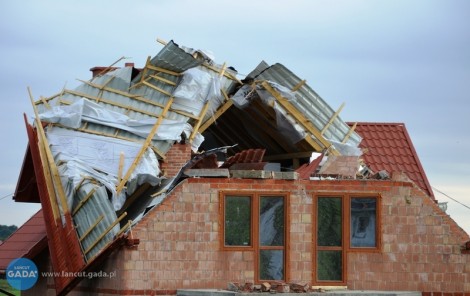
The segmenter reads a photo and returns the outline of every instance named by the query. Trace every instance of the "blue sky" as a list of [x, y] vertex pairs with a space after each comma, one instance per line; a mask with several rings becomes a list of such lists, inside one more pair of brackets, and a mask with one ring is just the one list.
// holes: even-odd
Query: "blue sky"
[[[405, 123], [432, 186], [465, 204], [470, 206], [470, 49], [470, 2], [462, 0], [412, 0], [375, 1], [367, 0], [217, 1], [213, 0], [185, 1], [53, 1], [10, 1], [0, 2], [0, 31], [2, 38], [0, 53], [3, 73], [1, 86], [0, 131], [2, 135], [0, 161], [0, 224], [21, 224], [39, 209], [37, 205], [14, 203], [9, 195], [14, 192], [27, 143], [23, 114], [33, 115], [26, 88], [30, 86], [35, 97], [57, 94], [64, 86], [71, 88], [78, 84], [76, 79], [89, 79], [91, 66], [107, 66], [122, 56], [131, 57], [125, 62], [134, 62], [137, 67], [143, 66], [147, 57], [155, 55], [162, 47], [155, 39], [173, 40], [179, 44], [195, 48], [212, 50], [218, 63], [228, 62], [242, 74], [248, 74], [262, 59], [271, 64], [280, 62], [302, 78], [335, 110], [345, 101], [341, 117], [346, 121], [393, 122]], [[435, 191], [437, 199], [448, 202], [448, 212], [466, 231], [470, 233], [470, 210]]]

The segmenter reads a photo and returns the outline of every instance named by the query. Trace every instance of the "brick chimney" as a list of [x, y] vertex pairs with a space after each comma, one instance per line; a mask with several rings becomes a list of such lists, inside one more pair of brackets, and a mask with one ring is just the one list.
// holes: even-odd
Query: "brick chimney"
[[162, 162], [160, 167], [166, 177], [174, 177], [179, 171], [191, 158], [191, 144], [184, 144], [178, 143], [174, 144], [166, 154], [166, 160]]
[[[106, 73], [107, 72], [119, 69], [119, 67], [108, 67], [100, 66], [96, 66], [90, 69], [91, 73], [92, 71], [92, 76], [93, 78], [101, 74], [102, 75]], [[134, 67], [134, 63], [130, 62], [126, 62], [125, 65], [125, 67]]]

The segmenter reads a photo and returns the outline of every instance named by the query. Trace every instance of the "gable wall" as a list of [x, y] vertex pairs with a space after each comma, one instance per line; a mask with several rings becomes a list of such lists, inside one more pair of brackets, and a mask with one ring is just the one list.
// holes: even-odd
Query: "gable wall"
[[407, 290], [427, 292], [470, 292], [470, 255], [461, 255], [460, 246], [469, 238], [432, 200], [409, 182], [368, 180], [312, 181], [195, 178], [187, 180], [180, 184], [163, 203], [153, 210], [132, 230], [133, 236], [140, 238], [140, 245], [131, 249], [125, 248], [115, 253], [106, 263], [105, 270], [116, 271], [116, 279], [100, 279], [87, 290], [101, 292], [105, 295], [124, 294], [143, 295], [147, 293], [174, 294], [176, 289], [193, 288], [226, 288], [228, 282], [254, 282], [254, 251], [221, 251], [219, 240], [219, 190], [276, 191], [290, 192], [290, 261], [287, 273], [291, 282], [312, 282], [312, 245], [313, 195], [320, 192], [376, 192], [382, 195], [382, 251], [374, 253], [359, 252], [347, 254], [347, 285], [350, 290]]

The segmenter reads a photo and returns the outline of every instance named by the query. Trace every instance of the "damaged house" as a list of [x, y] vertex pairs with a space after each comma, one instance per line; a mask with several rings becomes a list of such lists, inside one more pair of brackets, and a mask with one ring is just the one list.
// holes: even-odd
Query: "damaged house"
[[[243, 81], [238, 78], [235, 68], [216, 63], [210, 53], [185, 47], [170, 41], [139, 70], [129, 63], [123, 68], [93, 67], [93, 77], [72, 90], [66, 89], [49, 98], [32, 99], [35, 111], [34, 122], [24, 117], [29, 143], [14, 198], [18, 202], [41, 202], [42, 210], [18, 230], [25, 232], [35, 225], [43, 230], [30, 241], [19, 239], [21, 248], [15, 247], [16, 234], [0, 246], [0, 270], [5, 270], [9, 260], [19, 257], [30, 257], [41, 271], [55, 271], [54, 277], [41, 277], [36, 285], [23, 293], [37, 295], [174, 295], [185, 289], [228, 289], [255, 291], [260, 288], [282, 292], [332, 287], [356, 290], [408, 291], [457, 293], [470, 292], [470, 237], [438, 205], [404, 124], [398, 123], [346, 123], [310, 86], [281, 64], [270, 65], [262, 61]], [[110, 277], [67, 276], [99, 271], [114, 275]]]

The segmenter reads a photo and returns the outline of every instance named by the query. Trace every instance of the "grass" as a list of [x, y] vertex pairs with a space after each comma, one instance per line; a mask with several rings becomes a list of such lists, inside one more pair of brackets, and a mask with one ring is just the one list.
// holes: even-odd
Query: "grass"
[[[6, 279], [0, 279], [0, 289], [5, 291], [14, 295], [18, 295], [19, 296], [21, 295], [21, 291], [15, 289], [10, 286]], [[4, 295], [5, 294], [0, 291], [0, 295]]]

